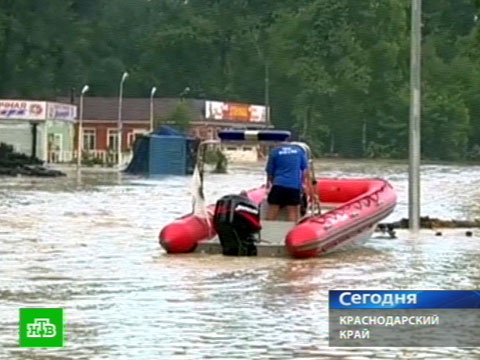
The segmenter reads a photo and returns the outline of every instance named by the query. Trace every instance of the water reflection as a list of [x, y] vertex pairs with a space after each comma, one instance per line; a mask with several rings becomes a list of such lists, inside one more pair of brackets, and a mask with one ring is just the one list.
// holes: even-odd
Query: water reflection
[[[287, 259], [234, 258], [204, 255], [167, 256], [157, 244], [158, 230], [174, 218], [190, 210], [191, 203], [188, 192], [189, 177], [147, 179], [129, 176], [108, 170], [69, 171], [68, 177], [55, 179], [0, 178], [0, 346], [0, 358], [37, 359], [81, 358], [170, 359], [286, 359], [299, 358], [322, 359], [365, 359], [370, 358], [401, 359], [422, 358], [474, 359], [480, 357], [479, 349], [345, 349], [327, 348], [328, 289], [478, 289], [480, 278], [478, 237], [466, 238], [462, 232], [445, 233], [443, 237], [435, 237], [432, 231], [415, 240], [400, 231], [397, 240], [377, 235], [361, 248], [336, 252], [326, 257], [302, 261]], [[480, 211], [472, 194], [478, 194], [479, 167], [455, 167], [444, 165], [430, 165], [423, 168], [424, 214], [447, 218], [469, 218]], [[27, 306], [65, 307], [68, 330], [67, 348], [62, 349], [27, 350], [17, 348], [17, 328], [18, 308]], [[399, 193], [400, 204], [390, 220], [406, 216], [407, 192], [406, 164], [391, 162], [345, 162], [326, 160], [318, 163], [317, 173], [323, 176], [384, 177], [391, 181]], [[207, 198], [214, 199], [232, 192], [257, 186], [265, 181], [261, 166], [237, 166], [227, 175], [208, 174], [206, 186]]]

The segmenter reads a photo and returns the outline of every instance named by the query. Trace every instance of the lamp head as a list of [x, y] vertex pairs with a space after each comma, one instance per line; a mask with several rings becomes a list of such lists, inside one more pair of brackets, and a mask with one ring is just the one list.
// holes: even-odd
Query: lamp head
[[184, 89], [179, 95], [183, 97], [183, 96], [187, 95], [190, 91], [190, 87], [188, 86], [184, 88]]
[[88, 85], [84, 85], [84, 86], [81, 91], [82, 96], [83, 95], [88, 91], [89, 91], [89, 87]]

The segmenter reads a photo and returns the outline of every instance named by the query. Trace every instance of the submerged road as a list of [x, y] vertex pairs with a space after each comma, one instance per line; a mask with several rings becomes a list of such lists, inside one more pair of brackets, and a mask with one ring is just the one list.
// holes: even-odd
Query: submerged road
[[[480, 358], [480, 349], [436, 348], [401, 349], [371, 348], [366, 349], [328, 348], [328, 289], [478, 289], [480, 284], [480, 233], [475, 229], [471, 238], [461, 232], [445, 232], [443, 237], [435, 237], [433, 232], [423, 232], [418, 239], [412, 239], [407, 232], [399, 232], [397, 240], [377, 235], [363, 246], [352, 250], [337, 252], [322, 258], [303, 260], [280, 258], [229, 258], [218, 255], [198, 255], [167, 256], [158, 245], [157, 236], [161, 227], [176, 217], [190, 211], [191, 201], [188, 192], [190, 177], [144, 179], [102, 170], [87, 170], [78, 178], [73, 170], [66, 177], [54, 179], [0, 178], [0, 359], [291, 359], [295, 358], [316, 359], [476, 359]], [[447, 219], [472, 219], [480, 216], [480, 167], [441, 165], [422, 166], [423, 215]], [[20, 307], [64, 307], [67, 330], [66, 347], [61, 349], [23, 349], [18, 347], [18, 312]], [[394, 221], [407, 216], [407, 165], [391, 162], [330, 160], [317, 163], [317, 176], [381, 177], [391, 181], [399, 195], [399, 205], [387, 221]], [[261, 165], [233, 166], [227, 175], [206, 175], [206, 196], [212, 200], [229, 193], [257, 186], [266, 180]]]

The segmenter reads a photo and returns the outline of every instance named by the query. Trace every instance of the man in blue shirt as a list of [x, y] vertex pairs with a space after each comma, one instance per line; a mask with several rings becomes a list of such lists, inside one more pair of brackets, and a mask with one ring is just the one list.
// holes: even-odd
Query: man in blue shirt
[[275, 220], [281, 208], [286, 207], [289, 221], [297, 221], [300, 215], [300, 208], [302, 188], [303, 183], [308, 181], [308, 164], [306, 155], [303, 149], [297, 145], [287, 144], [276, 148], [270, 152], [266, 168], [267, 176], [267, 187], [272, 186], [267, 199], [269, 206], [267, 214], [267, 220]]

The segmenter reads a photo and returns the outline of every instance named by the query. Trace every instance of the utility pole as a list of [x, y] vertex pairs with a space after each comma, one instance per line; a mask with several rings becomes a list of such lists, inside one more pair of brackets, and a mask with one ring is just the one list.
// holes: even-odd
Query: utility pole
[[265, 113], [266, 127], [268, 128], [270, 125], [270, 108], [269, 101], [270, 103], [269, 90], [269, 65], [267, 60], [265, 60]]
[[411, 94], [409, 132], [409, 227], [411, 232], [416, 233], [420, 230], [420, 175], [421, 145], [420, 123], [421, 117], [421, 0], [412, 0], [411, 25], [411, 67], [410, 72]]
[[362, 156], [365, 157], [366, 155], [367, 134], [367, 127], [366, 120], [363, 121], [362, 132]]

